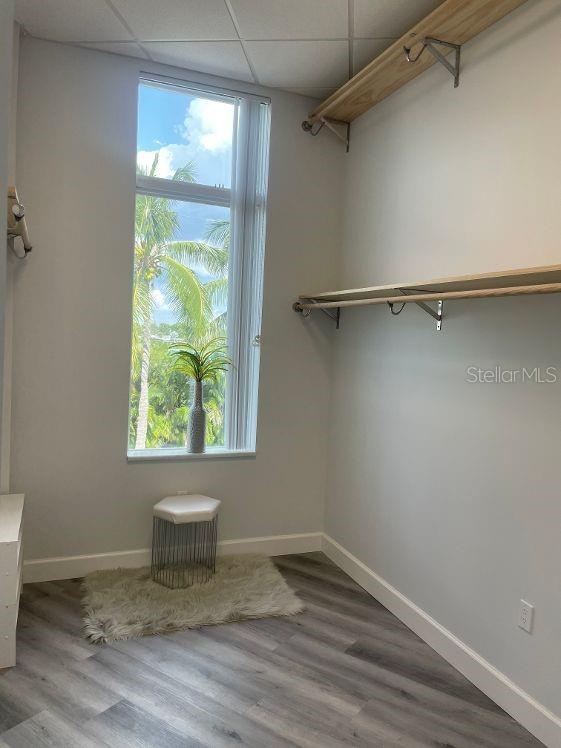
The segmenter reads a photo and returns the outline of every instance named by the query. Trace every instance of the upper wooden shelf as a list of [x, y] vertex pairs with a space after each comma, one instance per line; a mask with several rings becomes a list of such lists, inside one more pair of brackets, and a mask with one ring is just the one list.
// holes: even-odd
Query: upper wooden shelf
[[412, 47], [415, 54], [417, 50], [414, 44], [415, 37], [421, 42], [426, 36], [457, 44], [464, 44], [515, 9], [527, 0], [445, 0], [444, 2], [327, 99], [310, 114], [309, 122], [313, 123], [325, 118], [349, 123], [388, 96], [419, 75], [436, 62], [431, 54], [424, 54], [417, 62], [411, 63], [407, 61], [402, 47]]
[[561, 265], [546, 266], [507, 270], [490, 273], [449, 277], [429, 280], [306, 294], [300, 295], [297, 304], [298, 310], [315, 308], [324, 309], [385, 303], [420, 302], [431, 300], [496, 297], [519, 295], [542, 294], [561, 292]]

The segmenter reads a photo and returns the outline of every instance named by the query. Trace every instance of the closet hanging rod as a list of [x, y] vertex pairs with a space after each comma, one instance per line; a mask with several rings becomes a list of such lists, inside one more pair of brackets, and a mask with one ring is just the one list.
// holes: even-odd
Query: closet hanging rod
[[413, 303], [429, 301], [442, 301], [454, 299], [485, 298], [492, 298], [522, 295], [552, 294], [561, 292], [561, 282], [553, 283], [518, 286], [449, 291], [432, 291], [407, 295], [393, 295], [370, 298], [317, 302], [302, 296], [299, 301], [294, 304], [295, 311], [302, 311], [306, 309], [323, 309], [340, 308], [390, 303]]

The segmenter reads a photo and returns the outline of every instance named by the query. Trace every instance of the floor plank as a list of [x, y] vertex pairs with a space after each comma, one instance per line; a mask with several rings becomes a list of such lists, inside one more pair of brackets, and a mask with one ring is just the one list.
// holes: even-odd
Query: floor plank
[[24, 721], [16, 727], [4, 733], [0, 745], [12, 748], [53, 748], [77, 746], [84, 748], [97, 748], [114, 744], [105, 743], [87, 732], [83, 725], [76, 724], [52, 710], [43, 710], [33, 717]]
[[306, 611], [299, 616], [248, 621], [97, 646], [82, 638], [81, 581], [69, 580], [24, 586], [20, 612], [17, 667], [0, 673], [0, 746], [51, 748], [110, 746], [151, 748], [251, 746], [255, 748], [365, 746], [385, 748], [475, 748], [519, 748], [542, 745], [320, 552], [275, 558], [280, 571], [306, 604]]

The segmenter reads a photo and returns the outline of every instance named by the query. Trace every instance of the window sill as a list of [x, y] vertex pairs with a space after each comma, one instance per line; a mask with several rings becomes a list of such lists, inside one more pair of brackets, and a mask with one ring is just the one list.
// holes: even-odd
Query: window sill
[[231, 450], [220, 448], [209, 448], [205, 453], [191, 453], [184, 449], [167, 449], [156, 449], [134, 450], [127, 453], [127, 461], [132, 463], [150, 461], [155, 462], [193, 460], [223, 459], [242, 458], [253, 458], [257, 455], [255, 451], [241, 450]]

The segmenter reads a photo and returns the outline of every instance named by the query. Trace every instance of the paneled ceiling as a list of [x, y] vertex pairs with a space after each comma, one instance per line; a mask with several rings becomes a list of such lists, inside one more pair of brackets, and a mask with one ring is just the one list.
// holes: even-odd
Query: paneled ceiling
[[53, 40], [151, 60], [190, 69], [280, 88], [305, 95], [324, 98], [442, 2], [442, 0], [16, 0], [16, 17], [30, 35], [44, 39]]

